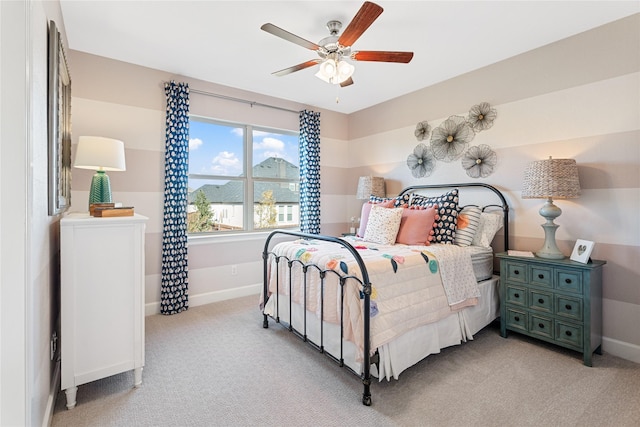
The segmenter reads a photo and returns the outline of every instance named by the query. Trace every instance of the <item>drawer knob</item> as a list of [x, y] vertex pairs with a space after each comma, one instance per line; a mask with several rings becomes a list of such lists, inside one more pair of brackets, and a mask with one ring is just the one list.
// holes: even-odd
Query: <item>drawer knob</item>
[[520, 320], [519, 316], [515, 316], [514, 319], [516, 322], [520, 321]]
[[565, 307], [566, 310], [571, 310], [572, 308], [573, 307], [569, 304], [566, 304]]
[[544, 329], [544, 325], [543, 323], [539, 323], [538, 326], [540, 329]]
[[544, 279], [544, 274], [538, 274], [538, 278], [540, 279]]
[[572, 280], [568, 278], [566, 278], [565, 281], [565, 283], [570, 284], [572, 283]]
[[572, 335], [571, 331], [568, 330], [564, 333], [569, 337], [573, 336]]
[[544, 303], [544, 299], [540, 298], [539, 297], [538, 302], [539, 304], [543, 304]]
[[520, 297], [519, 293], [515, 293], [514, 296], [515, 298], [519, 298]]
[[514, 270], [514, 274], [516, 275], [520, 274], [519, 270]]

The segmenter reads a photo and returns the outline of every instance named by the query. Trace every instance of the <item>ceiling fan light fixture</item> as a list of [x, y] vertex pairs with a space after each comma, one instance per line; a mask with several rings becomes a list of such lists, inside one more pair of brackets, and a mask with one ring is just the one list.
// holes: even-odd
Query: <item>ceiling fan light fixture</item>
[[350, 78], [353, 74], [355, 67], [346, 61], [342, 60], [336, 60], [332, 58], [328, 58], [321, 63], [318, 72], [314, 75], [327, 83], [334, 84], [339, 84]]
[[340, 60], [338, 63], [338, 67], [337, 69], [339, 82], [337, 83], [342, 83], [353, 75], [355, 68], [353, 65], [348, 62], [344, 60]]

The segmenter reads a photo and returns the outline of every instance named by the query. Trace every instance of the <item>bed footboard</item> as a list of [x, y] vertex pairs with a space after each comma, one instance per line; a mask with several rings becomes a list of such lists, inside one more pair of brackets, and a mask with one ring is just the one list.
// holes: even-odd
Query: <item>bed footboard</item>
[[[362, 404], [370, 406], [372, 402], [370, 389], [371, 383], [370, 366], [373, 358], [370, 354], [370, 305], [371, 285], [366, 267], [358, 251], [346, 241], [335, 237], [311, 234], [285, 230], [275, 230], [267, 237], [263, 251], [263, 328], [268, 328], [268, 318], [272, 317], [277, 323], [281, 323], [278, 313], [275, 318], [264, 312], [269, 296], [269, 262], [272, 257], [278, 263], [284, 261], [288, 263], [289, 272], [295, 263], [300, 263], [306, 276], [308, 269], [313, 268], [323, 277], [329, 271], [312, 264], [306, 265], [299, 260], [292, 260], [278, 255], [271, 251], [270, 245], [273, 238], [282, 235], [290, 236], [300, 239], [312, 239], [332, 242], [343, 247], [352, 254], [361, 273], [361, 279], [354, 276], [340, 276], [340, 286], [344, 287], [348, 279], [353, 279], [362, 286], [363, 322], [363, 373], [356, 372], [344, 364], [342, 349], [339, 357], [326, 351], [323, 345], [323, 334], [320, 335], [320, 343], [314, 342], [308, 338], [305, 327], [301, 333], [290, 324], [286, 327], [297, 336], [339, 364], [360, 377], [363, 385]], [[292, 292], [288, 296], [290, 306], [292, 302]], [[341, 331], [343, 326], [343, 320], [341, 316]], [[307, 313], [305, 309], [304, 314], [306, 318]]]

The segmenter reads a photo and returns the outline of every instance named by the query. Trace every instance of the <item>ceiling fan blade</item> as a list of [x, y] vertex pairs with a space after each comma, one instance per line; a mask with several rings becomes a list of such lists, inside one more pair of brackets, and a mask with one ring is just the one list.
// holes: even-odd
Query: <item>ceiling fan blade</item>
[[286, 40], [311, 50], [319, 50], [322, 48], [320, 46], [314, 43], [309, 41], [289, 32], [278, 27], [270, 23], [267, 23], [263, 25], [262, 24], [261, 29], [267, 32]]
[[321, 62], [322, 60], [318, 58], [304, 62], [272, 73], [274, 75], [279, 76], [283, 76], [315, 65]]
[[338, 43], [343, 46], [352, 46], [354, 43], [375, 20], [382, 13], [383, 8], [374, 3], [366, 1], [360, 9], [339, 38]]
[[341, 83], [340, 84], [341, 87], [345, 87], [353, 84], [354, 83], [351, 77], [349, 77], [349, 78]]
[[351, 59], [359, 61], [393, 62], [402, 63], [409, 63], [413, 57], [413, 52], [404, 52], [382, 51], [357, 51], [350, 54]]

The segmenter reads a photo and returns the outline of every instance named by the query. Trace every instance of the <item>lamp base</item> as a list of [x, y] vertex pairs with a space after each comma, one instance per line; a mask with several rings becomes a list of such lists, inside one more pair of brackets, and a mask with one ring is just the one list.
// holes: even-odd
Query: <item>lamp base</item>
[[104, 171], [98, 170], [92, 179], [89, 196], [89, 205], [96, 203], [108, 203], [112, 202], [112, 195], [110, 185], [110, 180], [108, 176]]
[[535, 255], [541, 258], [550, 259], [564, 259], [565, 257], [556, 245], [555, 236], [556, 231], [559, 226], [553, 222], [555, 218], [559, 217], [562, 212], [560, 208], [553, 204], [552, 198], [549, 198], [543, 207], [539, 211], [540, 215], [546, 219], [546, 223], [541, 225], [545, 232], [545, 241], [543, 246], [539, 251], [535, 252]]

